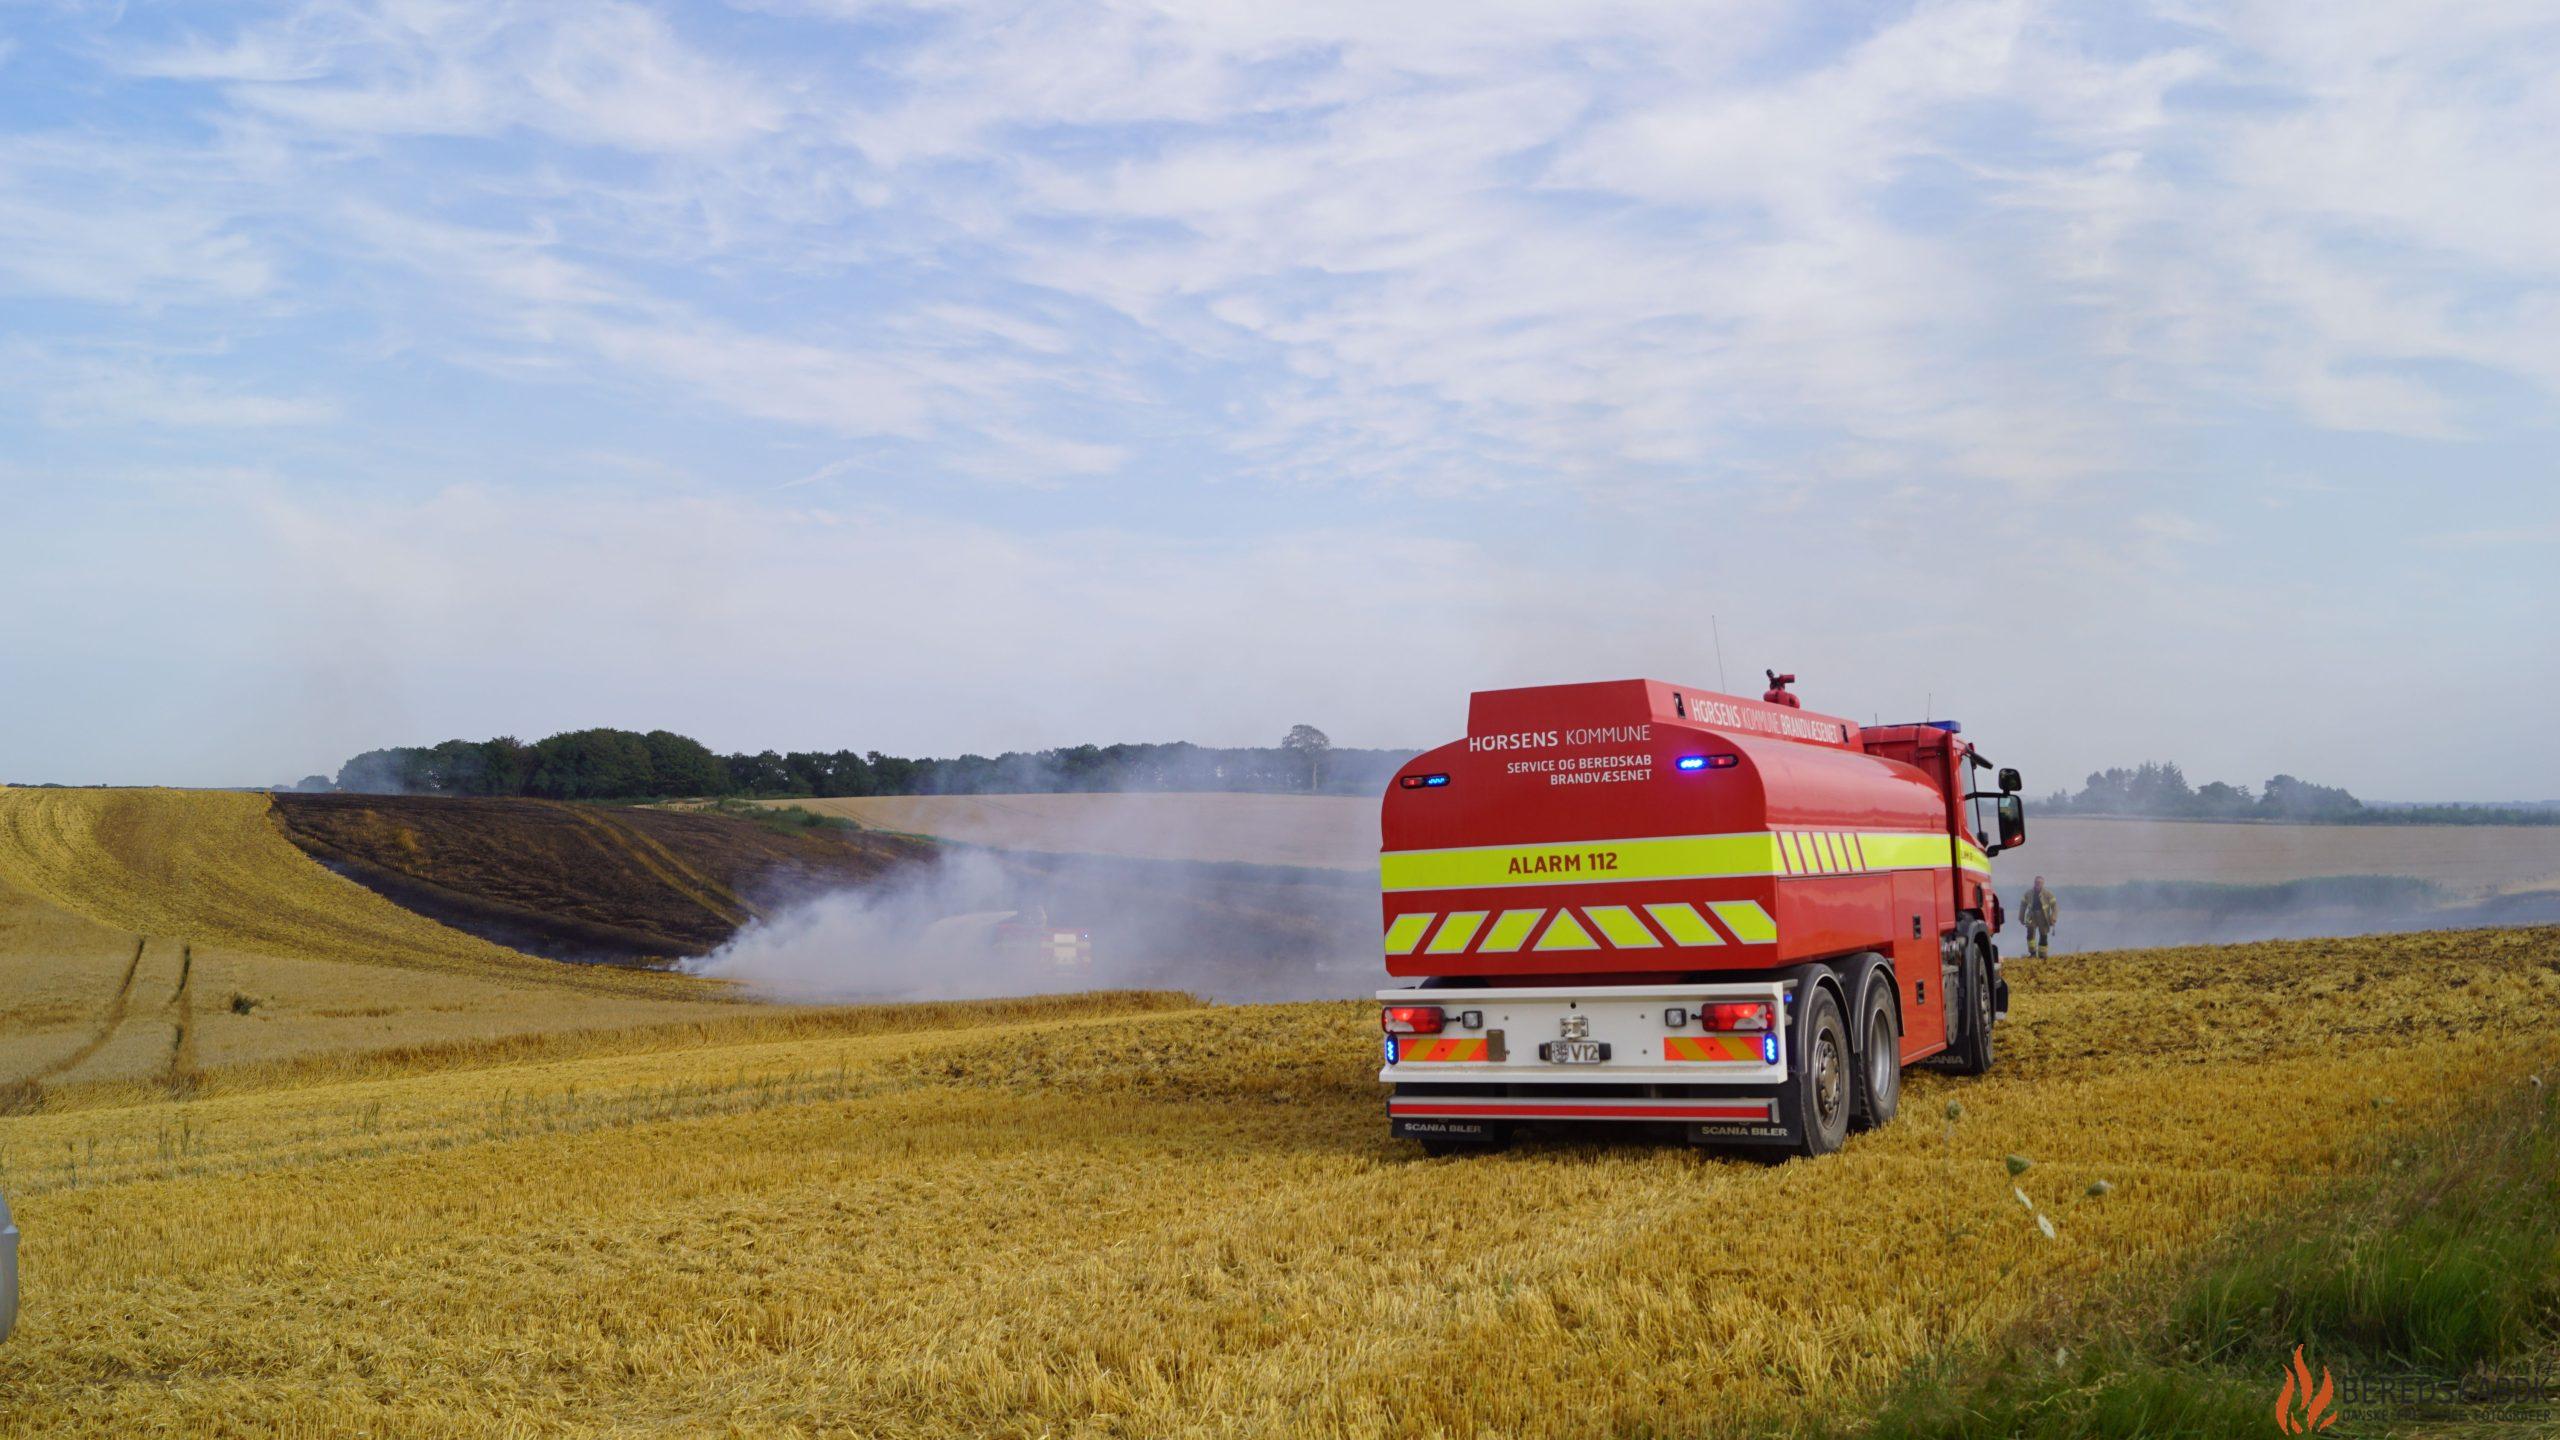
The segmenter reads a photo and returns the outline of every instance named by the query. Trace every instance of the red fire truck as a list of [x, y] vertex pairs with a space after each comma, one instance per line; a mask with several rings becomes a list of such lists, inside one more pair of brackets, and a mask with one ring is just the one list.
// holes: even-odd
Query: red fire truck
[[1951, 720], [1869, 727], [1804, 710], [1777, 674], [1759, 701], [1659, 681], [1631, 680], [1477, 692], [1465, 736], [1403, 766], [1383, 798], [1381, 863], [1385, 965], [1404, 987], [1379, 991], [1392, 1131], [1435, 1152], [1502, 1144], [1516, 1125], [1602, 1123], [1675, 1127], [1694, 1143], [1761, 1145], [1820, 1155], [1895, 1114], [1901, 1068], [1924, 1060], [1968, 1074], [1989, 1070], [2008, 997], [1993, 936], [2005, 921], [1988, 860], [2025, 840], [2018, 773], [1992, 769]]

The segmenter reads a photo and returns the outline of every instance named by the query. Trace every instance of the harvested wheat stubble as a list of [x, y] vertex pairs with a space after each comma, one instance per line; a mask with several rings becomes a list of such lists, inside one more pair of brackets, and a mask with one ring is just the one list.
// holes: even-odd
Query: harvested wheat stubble
[[[938, 1006], [911, 1028], [663, 1044], [0, 1121], [0, 1169], [28, 1234], [29, 1312], [0, 1359], [0, 1429], [13, 1434], [572, 1434], [1514, 1436], [1705, 1432], [1812, 1405], [1847, 1405], [1932, 1346], [1982, 1336], [2111, 1276], [2176, 1262], [2242, 1215], [2263, 1213], [2363, 1155], [2384, 1126], [2438, 1122], [2554, 1051], [2560, 932], [2539, 930], [2125, 953], [2020, 965], [2000, 1071], [1980, 1082], [1916, 1073], [1898, 1123], [1820, 1161], [1771, 1166], [1656, 1145], [1540, 1142], [1479, 1160], [1429, 1161], [1383, 1136], [1367, 1005], [1089, 1011], [1066, 999], [1011, 1013]], [[2056, 1224], [2048, 1241], [2010, 1193], [2017, 1184]]]
[[139, 935], [164, 936], [276, 955], [463, 973], [625, 993], [703, 995], [707, 987], [686, 977], [549, 964], [438, 925], [331, 874], [304, 856], [276, 829], [264, 795], [236, 792], [0, 789], [0, 881], [95, 922]]
[[312, 1056], [467, 1043], [529, 1032], [632, 1026], [735, 1013], [735, 992], [688, 977], [572, 968], [515, 954], [428, 922], [326, 872], [277, 835], [258, 795], [165, 791], [48, 791], [0, 788], [0, 1110], [92, 1105], [228, 1083], [227, 1070]]

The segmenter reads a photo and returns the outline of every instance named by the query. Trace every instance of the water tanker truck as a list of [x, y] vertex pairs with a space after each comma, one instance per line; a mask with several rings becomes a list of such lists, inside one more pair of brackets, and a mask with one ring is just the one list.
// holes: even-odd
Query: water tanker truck
[[1391, 1129], [1436, 1153], [1502, 1144], [1519, 1125], [1654, 1125], [1701, 1144], [1764, 1146], [1817, 1156], [1894, 1117], [1903, 1067], [1924, 1062], [1974, 1075], [1989, 1070], [2008, 995], [1994, 936], [2004, 922], [1989, 857], [2025, 840], [2017, 772], [1992, 768], [1949, 720], [1867, 727], [1805, 710], [1775, 673], [1759, 701], [1656, 680], [1627, 680], [1476, 692], [1465, 738], [1418, 755], [1391, 780], [1383, 801], [1381, 863], [1385, 964], [1400, 985], [1379, 992]]

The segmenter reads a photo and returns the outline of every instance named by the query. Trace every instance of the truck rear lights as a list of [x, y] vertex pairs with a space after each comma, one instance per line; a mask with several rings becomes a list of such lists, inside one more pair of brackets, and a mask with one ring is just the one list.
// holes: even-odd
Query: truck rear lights
[[1688, 1011], [1682, 1007], [1669, 1007], [1662, 1012], [1662, 1022], [1666, 1028], [1673, 1029], [1683, 1028], [1687, 1024], [1689, 1017]]
[[1460, 1028], [1469, 1029], [1480, 1029], [1483, 1025], [1483, 1016], [1481, 1011], [1473, 1010], [1462, 1011], [1459, 1017]]
[[1698, 1014], [1703, 1029], [1715, 1032], [1771, 1031], [1773, 1018], [1771, 1006], [1765, 1001], [1715, 1003], [1702, 1006]]
[[1675, 762], [1676, 769], [1684, 772], [1729, 769], [1739, 765], [1739, 757], [1735, 754], [1681, 756]]
[[1449, 784], [1450, 776], [1445, 773], [1406, 775], [1400, 779], [1401, 788], [1412, 789], [1445, 787]]
[[1762, 1062], [1767, 1065], [1777, 1064], [1779, 1045], [1778, 1037], [1774, 1031], [1763, 1035], [1762, 1041]]
[[1428, 1034], [1441, 1032], [1444, 1025], [1444, 1012], [1438, 1006], [1387, 1006], [1382, 1011], [1382, 1029], [1389, 1034]]

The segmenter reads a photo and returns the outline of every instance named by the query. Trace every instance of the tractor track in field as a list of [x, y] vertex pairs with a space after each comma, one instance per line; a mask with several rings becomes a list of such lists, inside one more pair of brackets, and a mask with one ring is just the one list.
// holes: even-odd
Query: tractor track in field
[[117, 990], [102, 1009], [99, 1022], [93, 1034], [77, 1048], [64, 1057], [39, 1068], [23, 1078], [22, 1084], [31, 1084], [67, 1073], [93, 1056], [107, 1044], [125, 1021], [149, 937], [137, 935], [135, 946]]
[[741, 926], [761, 914], [722, 884], [700, 873], [662, 845], [636, 829], [581, 807], [564, 805], [560, 807], [597, 835], [609, 851], [630, 859], [645, 872], [729, 925]]
[[174, 1014], [170, 1056], [164, 1079], [165, 1086], [173, 1096], [181, 1097], [193, 1093], [200, 1080], [200, 1071], [196, 1062], [196, 1040], [193, 1022], [192, 984], [192, 944], [182, 945], [180, 976], [167, 1004]]

